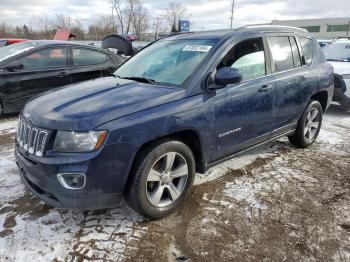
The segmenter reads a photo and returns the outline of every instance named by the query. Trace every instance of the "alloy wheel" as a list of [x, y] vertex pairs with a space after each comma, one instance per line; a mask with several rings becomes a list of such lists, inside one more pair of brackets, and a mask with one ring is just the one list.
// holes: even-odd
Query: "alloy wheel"
[[312, 141], [317, 135], [317, 133], [320, 127], [320, 116], [319, 111], [315, 108], [313, 108], [308, 114], [305, 120], [304, 129], [304, 136], [307, 141]]
[[187, 183], [188, 175], [188, 166], [186, 161], [184, 157], [180, 154], [176, 152], [169, 152], [157, 159], [148, 174], [147, 180], [146, 191], [147, 197], [151, 204], [157, 207], [165, 207], [170, 205], [174, 202], [181, 196], [185, 189]]

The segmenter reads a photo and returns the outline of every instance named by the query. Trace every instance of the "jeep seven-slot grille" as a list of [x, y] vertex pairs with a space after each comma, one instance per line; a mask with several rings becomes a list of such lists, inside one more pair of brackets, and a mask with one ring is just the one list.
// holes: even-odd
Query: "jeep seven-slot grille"
[[28, 123], [19, 117], [18, 123], [16, 139], [18, 143], [19, 146], [29, 153], [38, 156], [43, 156], [44, 151], [48, 136], [48, 132], [37, 128]]

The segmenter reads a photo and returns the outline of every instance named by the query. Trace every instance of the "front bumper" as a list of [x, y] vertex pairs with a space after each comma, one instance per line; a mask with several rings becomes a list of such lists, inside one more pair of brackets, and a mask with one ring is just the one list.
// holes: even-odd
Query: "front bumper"
[[[87, 178], [88, 182], [87, 186], [79, 190], [70, 190], [63, 187], [57, 178], [57, 173], [62, 166], [48, 165], [33, 161], [22, 153], [16, 148], [15, 156], [21, 179], [30, 192], [46, 203], [51, 206], [68, 209], [85, 210], [95, 210], [116, 207], [123, 193], [118, 191], [116, 185], [113, 190], [109, 190], [111, 186], [109, 181], [104, 177], [97, 174], [88, 173]], [[66, 168], [70, 168], [76, 173], [81, 165], [81, 170], [85, 172], [89, 169], [83, 166], [88, 166], [88, 163], [79, 163], [79, 165], [75, 165], [69, 164]], [[96, 174], [99, 181], [105, 179], [106, 187], [101, 186], [97, 189], [93, 179], [96, 179]]]

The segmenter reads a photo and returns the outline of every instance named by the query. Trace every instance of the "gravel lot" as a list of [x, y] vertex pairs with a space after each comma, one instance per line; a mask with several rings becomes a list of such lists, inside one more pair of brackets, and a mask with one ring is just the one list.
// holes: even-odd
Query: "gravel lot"
[[187, 202], [178, 212], [164, 219], [152, 222], [148, 222], [131, 210], [121, 201], [118, 208], [93, 212], [72, 212], [49, 207], [28, 193], [20, 182], [13, 155], [13, 143], [17, 116], [10, 116], [0, 120], [0, 261], [142, 261], [350, 261], [350, 113], [334, 105], [327, 114], [317, 143], [307, 150], [292, 148], [285, 138], [267, 145], [224, 163], [210, 170], [204, 175], [198, 175], [192, 197]]

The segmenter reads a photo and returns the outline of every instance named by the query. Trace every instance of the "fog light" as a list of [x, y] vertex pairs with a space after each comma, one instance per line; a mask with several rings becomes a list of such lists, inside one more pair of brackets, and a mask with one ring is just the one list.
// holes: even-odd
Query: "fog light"
[[72, 190], [77, 190], [82, 189], [85, 187], [86, 181], [86, 175], [83, 173], [60, 173], [62, 174], [57, 174], [57, 178], [58, 180], [64, 188]]

